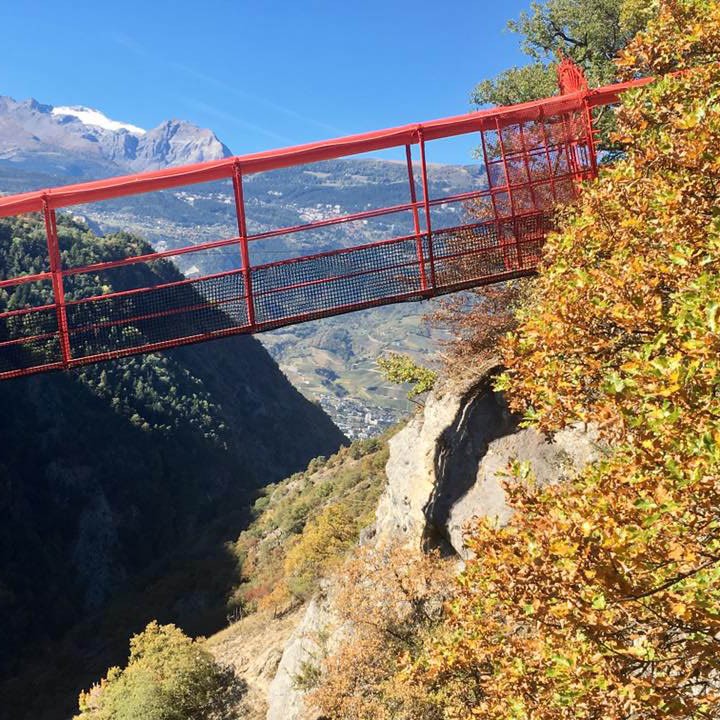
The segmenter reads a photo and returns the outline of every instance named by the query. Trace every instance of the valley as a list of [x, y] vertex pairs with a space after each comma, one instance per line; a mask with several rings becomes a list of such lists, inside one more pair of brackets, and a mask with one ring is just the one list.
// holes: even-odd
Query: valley
[[[360, 438], [379, 433], [400, 419], [410, 408], [405, 389], [384, 381], [376, 365], [376, 358], [388, 352], [406, 353], [422, 364], [435, 354], [446, 333], [440, 328], [430, 328], [423, 318], [432, 312], [435, 301], [366, 310], [347, 316], [314, 321], [257, 335], [284, 373], [307, 398], [320, 404], [349, 438]], [[174, 145], [160, 144], [154, 154], [147, 135], [114, 126], [106, 117], [105, 127], [90, 128], [96, 143], [86, 142], [87, 128], [77, 115], [63, 115], [35, 101], [19, 103], [3, 97], [0, 101], [0, 139], [18, 125], [33, 127], [50, 139], [38, 148], [8, 143], [0, 161], [0, 191], [11, 192], [142, 169], [227, 156], [231, 152], [207, 131], [184, 124], [173, 136]], [[389, 205], [405, 203], [410, 198], [405, 162], [361, 158], [331, 161], [247, 176], [245, 190], [249, 233], [255, 234]], [[77, 207], [70, 213], [101, 235], [124, 230], [148, 239], [156, 250], [166, 250], [235, 236], [238, 231], [230, 182], [216, 182], [185, 189]], [[412, 232], [412, 215], [408, 212], [282, 235], [250, 242], [251, 263], [257, 264], [379, 240], [390, 236]], [[455, 166], [429, 165], [429, 179], [432, 195], [439, 197], [482, 187], [484, 173], [481, 165]], [[230, 246], [177, 257], [176, 266], [188, 276], [240, 268], [240, 249]], [[448, 227], [457, 224], [467, 211], [462, 205], [440, 205], [432, 209], [433, 227]], [[138, 136], [145, 142], [146, 155], [137, 154]], [[118, 143], [135, 149], [118, 151]], [[416, 190], [420, 193], [416, 168]]]

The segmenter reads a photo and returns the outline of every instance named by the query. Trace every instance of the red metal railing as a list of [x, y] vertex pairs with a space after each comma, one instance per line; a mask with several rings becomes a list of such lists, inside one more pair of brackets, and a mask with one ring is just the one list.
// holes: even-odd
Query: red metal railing
[[[46, 270], [0, 280], [0, 379], [64, 368], [241, 333], [253, 333], [303, 321], [390, 303], [420, 299], [531, 274], [535, 270], [554, 206], [574, 199], [580, 182], [597, 175], [591, 108], [616, 102], [620, 92], [648, 81], [642, 80], [589, 91], [576, 71], [566, 65], [560, 78], [562, 94], [541, 101], [241, 157], [0, 198], [0, 217], [38, 211], [44, 216], [47, 239]], [[232, 181], [238, 236], [88, 265], [72, 266], [60, 248], [56, 223], [56, 209], [216, 180]], [[250, 174], [395, 147], [405, 148], [408, 202], [255, 233], [247, 228], [243, 181]], [[251, 262], [250, 243], [405, 212], [411, 219], [412, 233], [351, 247], [255, 265]], [[426, 148], [428, 141], [479, 132], [487, 187], [442, 197], [431, 197]], [[239, 248], [240, 268], [186, 279], [165, 267], [165, 280], [147, 270], [161, 260], [229, 246]], [[452, 228], [433, 228], [432, 209], [445, 204], [461, 204], [467, 221]], [[132, 287], [109, 293], [92, 291], [106, 274], [119, 267], [133, 270]], [[418, 146], [422, 198], [418, 198], [412, 148]]]

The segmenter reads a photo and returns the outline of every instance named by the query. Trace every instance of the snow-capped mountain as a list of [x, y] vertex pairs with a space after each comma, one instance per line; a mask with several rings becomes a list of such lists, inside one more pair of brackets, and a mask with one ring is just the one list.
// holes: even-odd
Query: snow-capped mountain
[[101, 112], [97, 110], [83, 106], [57, 106], [52, 108], [52, 114], [62, 117], [70, 116], [78, 118], [84, 125], [101, 128], [106, 130], [117, 131], [124, 129], [133, 134], [144, 135], [147, 131], [134, 125], [113, 120], [109, 118]]
[[0, 95], [0, 162], [25, 170], [85, 179], [217, 159], [231, 155], [230, 151], [211, 130], [201, 128], [182, 120], [169, 120], [150, 130], [109, 118], [99, 110], [81, 106], [53, 106], [40, 103], [33, 99], [22, 101]]

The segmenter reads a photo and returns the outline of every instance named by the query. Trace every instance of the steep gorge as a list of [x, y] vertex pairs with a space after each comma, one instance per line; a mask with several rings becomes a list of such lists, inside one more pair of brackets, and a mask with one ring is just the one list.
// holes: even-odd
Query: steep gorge
[[[487, 516], [507, 519], [509, 511], [502, 483], [512, 462], [531, 462], [540, 483], [553, 483], [571, 476], [603, 451], [593, 428], [574, 427], [548, 438], [535, 430], [519, 428], [517, 419], [509, 412], [503, 396], [491, 388], [496, 369], [492, 361], [464, 380], [447, 381], [430, 394], [423, 409], [417, 412], [402, 429], [397, 429], [387, 441], [384, 487], [372, 522], [360, 535], [360, 544], [366, 547], [403, 547], [413, 552], [435, 548], [460, 563], [467, 554], [463, 541], [465, 530], [474, 517]], [[210, 646], [221, 661], [232, 663], [250, 686], [251, 706], [244, 706], [242, 717], [254, 720], [315, 720], [319, 715], [303, 703], [307, 677], [352, 630], [337, 616], [333, 605], [343, 568], [327, 575], [304, 610], [295, 608], [289, 614], [250, 616], [210, 639]], [[258, 654], [252, 652], [260, 637], [268, 639]], [[326, 473], [338, 472], [347, 466], [347, 459]], [[316, 473], [314, 483], [323, 482]]]
[[[2, 454], [0, 458], [0, 655], [0, 704], [13, 717], [64, 717], [57, 697], [72, 698], [80, 685], [123, 657], [125, 639], [144, 618], [115, 615], [115, 631], [123, 641], [116, 646], [112, 637], [84, 636], [70, 667], [58, 668], [58, 688], [44, 682], [43, 692], [28, 699], [28, 683], [13, 681], [49, 650], [81, 619], [86, 620], [164, 571], [173, 552], [177, 563], [189, 565], [200, 544], [213, 547], [218, 571], [233, 572], [233, 561], [223, 559], [222, 542], [235, 536], [248, 523], [250, 503], [257, 489], [305, 467], [311, 458], [337, 450], [346, 440], [320, 408], [304, 399], [292, 386], [256, 340], [244, 336], [79, 370], [0, 383]], [[200, 633], [213, 632], [224, 619], [224, 587], [195, 589], [187, 576], [173, 591], [149, 599], [143, 612], [164, 616]], [[0, 224], [0, 276], [16, 274], [18, 266], [32, 266], [43, 247], [41, 220], [26, 218]], [[63, 252], [89, 252], [96, 261], [114, 257], [143, 241], [125, 235], [97, 238], [83, 225], [62, 217], [59, 224]], [[11, 309], [24, 301], [2, 290], [0, 305]], [[156, 269], [159, 274], [177, 273], [169, 266]]]

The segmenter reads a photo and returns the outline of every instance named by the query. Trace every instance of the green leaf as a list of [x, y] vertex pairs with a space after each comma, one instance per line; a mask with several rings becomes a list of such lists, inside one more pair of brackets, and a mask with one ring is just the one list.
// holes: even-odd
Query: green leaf
[[605, 596], [601, 593], [593, 598], [592, 604], [592, 608], [596, 610], [603, 610], [606, 608], [607, 604]]
[[714, 302], [706, 309], [707, 324], [711, 332], [715, 333], [718, 332], [718, 317], [720, 309], [720, 303]]

